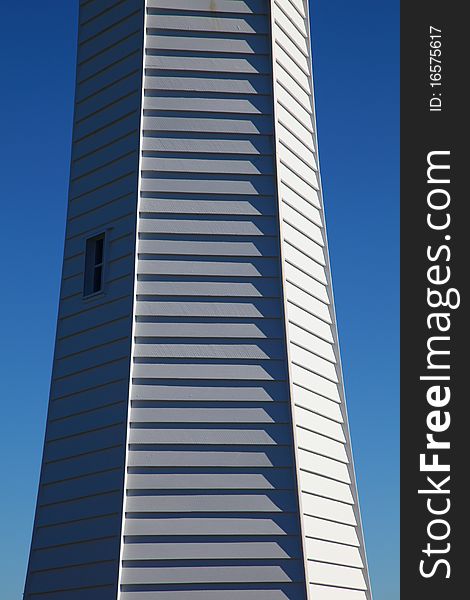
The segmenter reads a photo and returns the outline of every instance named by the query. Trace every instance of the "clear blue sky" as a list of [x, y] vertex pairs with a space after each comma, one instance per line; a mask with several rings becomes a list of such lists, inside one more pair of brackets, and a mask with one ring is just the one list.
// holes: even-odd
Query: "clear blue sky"
[[[338, 318], [355, 458], [372, 581], [376, 600], [398, 599], [398, 284], [398, 112], [398, 0], [314, 0], [312, 20], [320, 152]], [[0, 495], [0, 577], [3, 600], [20, 599], [29, 548], [41, 456], [52, 358], [64, 232], [73, 102], [76, 12], [76, 0], [3, 2], [0, 26], [0, 71], [2, 75], [0, 102], [1, 237], [0, 248], [2, 281], [0, 367], [3, 392], [0, 449], [2, 460], [2, 491]]]

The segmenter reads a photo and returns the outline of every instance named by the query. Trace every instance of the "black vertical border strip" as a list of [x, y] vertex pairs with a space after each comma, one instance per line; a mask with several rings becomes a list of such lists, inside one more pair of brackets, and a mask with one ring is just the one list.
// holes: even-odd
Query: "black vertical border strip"
[[[470, 199], [467, 189], [467, 156], [466, 139], [469, 135], [468, 98], [468, 23], [464, 17], [465, 3], [430, 0], [402, 1], [401, 6], [401, 345], [401, 600], [459, 599], [467, 596], [467, 541], [469, 526], [466, 514], [469, 504], [467, 478], [470, 435], [467, 424], [469, 399], [464, 379], [470, 365], [467, 339], [470, 335], [468, 308], [469, 251], [467, 247]], [[434, 434], [435, 440], [450, 442], [450, 449], [427, 450], [428, 414], [439, 409], [439, 419], [444, 421], [448, 412], [451, 419], [449, 429]], [[460, 294], [460, 307], [453, 309], [443, 306], [432, 309], [428, 303], [428, 288], [440, 291], [443, 296], [453, 287]], [[441, 63], [431, 62], [441, 65], [441, 85], [431, 87], [430, 68], [430, 41], [441, 40]], [[427, 400], [428, 389], [434, 385], [449, 386], [451, 396], [448, 404], [439, 408], [431, 406]], [[434, 163], [450, 165], [450, 171], [434, 170], [435, 179], [450, 179], [449, 183], [428, 183], [428, 153], [448, 151], [449, 155], [435, 155]], [[443, 210], [434, 210], [428, 207], [428, 194], [434, 189], [444, 189], [450, 196], [449, 206]], [[450, 365], [449, 369], [428, 369], [428, 342], [432, 336], [448, 336], [450, 340], [433, 340], [434, 348], [451, 352], [432, 359], [439, 367]], [[425, 453], [429, 464], [436, 452], [440, 463], [450, 465], [450, 472], [424, 472], [420, 470], [420, 456]], [[435, 319], [426, 322], [431, 313], [446, 313], [451, 324], [448, 332], [439, 332]], [[442, 279], [450, 273], [450, 281], [438, 285], [428, 282], [428, 268], [439, 265], [430, 275]], [[451, 220], [448, 228], [434, 231], [427, 223], [428, 213], [437, 225], [447, 220], [447, 212]], [[423, 376], [450, 376], [449, 382], [419, 380]], [[428, 476], [447, 493], [417, 493], [434, 488]], [[442, 38], [430, 38], [430, 26], [442, 30]], [[444, 203], [446, 193], [434, 193], [431, 202]], [[431, 98], [438, 109], [438, 98], [442, 100], [441, 110], [430, 111]], [[428, 510], [445, 511], [450, 500], [449, 512], [434, 515]], [[451, 296], [452, 303], [458, 297], [455, 291]], [[448, 475], [451, 480], [441, 484]]]

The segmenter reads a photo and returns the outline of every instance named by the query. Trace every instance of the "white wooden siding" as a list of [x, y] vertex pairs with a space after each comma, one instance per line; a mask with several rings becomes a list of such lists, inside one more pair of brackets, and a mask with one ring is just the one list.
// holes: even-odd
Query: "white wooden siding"
[[344, 400], [344, 393], [338, 361], [339, 354], [332, 305], [331, 282], [326, 245], [325, 224], [319, 181], [310, 54], [310, 40], [308, 20], [308, 3], [304, 0], [273, 0], [273, 56], [278, 189], [281, 220], [281, 236], [290, 378], [294, 420], [298, 476], [300, 481], [302, 521], [310, 597], [316, 600], [364, 600], [371, 598], [360, 522]]
[[[271, 47], [269, 3], [265, 0], [166, 1], [148, 0], [142, 133], [140, 199], [134, 341], [120, 594], [121, 600], [164, 599], [173, 595], [190, 600], [283, 600], [306, 600], [306, 582], [301, 546], [297, 484], [294, 474], [292, 422], [287, 379], [286, 348], [279, 255], [279, 219], [276, 195]], [[316, 354], [317, 369], [335, 379], [333, 363]], [[312, 414], [312, 428], [321, 429], [323, 416]], [[324, 279], [322, 263], [316, 262], [318, 279]], [[298, 345], [300, 363], [304, 349]]]
[[[25, 597], [71, 600], [273, 600], [371, 600], [340, 368], [316, 143], [307, 0], [81, 0], [70, 192], [54, 367], [42, 470]], [[85, 238], [107, 230], [105, 294], [82, 299]]]
[[[140, 127], [140, 99], [143, 13], [141, 0], [80, 1], [75, 108], [66, 234], [54, 362], [46, 433], [35, 521], [24, 599], [45, 598], [115, 600], [117, 591], [130, 362], [129, 358], [132, 322], [138, 158]], [[106, 230], [104, 294], [88, 299], [83, 299], [83, 287], [86, 238]]]

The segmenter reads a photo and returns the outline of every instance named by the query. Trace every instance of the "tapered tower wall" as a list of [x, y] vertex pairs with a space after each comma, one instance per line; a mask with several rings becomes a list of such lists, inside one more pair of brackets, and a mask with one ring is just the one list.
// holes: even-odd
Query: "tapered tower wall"
[[342, 376], [328, 253], [316, 134], [308, 0], [275, 0], [272, 4], [273, 58], [278, 199], [281, 222], [281, 249], [291, 403], [293, 412], [297, 475], [300, 492], [301, 519], [308, 587], [310, 598], [365, 600], [371, 596], [355, 480]]
[[279, 213], [276, 190], [270, 7], [268, 2], [200, 2], [147, 0], [137, 272], [128, 459], [121, 582], [121, 600], [149, 597], [164, 600], [177, 593], [179, 599], [202, 597], [247, 600], [253, 598], [306, 598], [293, 448], [280, 263]]
[[[116, 600], [118, 579], [127, 417], [133, 298], [138, 159], [140, 132], [143, 27], [143, 3], [139, 0], [119, 1], [80, 1], [75, 104], [67, 223], [55, 351], [45, 442], [32, 544], [24, 598]], [[85, 299], [83, 295], [86, 238], [106, 231], [104, 288], [101, 294]]]
[[[25, 598], [146, 600], [370, 600], [370, 593], [341, 372], [318, 162], [307, 1], [299, 0], [85, 0], [80, 3], [77, 78], [69, 203], [57, 336], [43, 461]], [[105, 233], [103, 288], [95, 295], [83, 297], [87, 239]]]

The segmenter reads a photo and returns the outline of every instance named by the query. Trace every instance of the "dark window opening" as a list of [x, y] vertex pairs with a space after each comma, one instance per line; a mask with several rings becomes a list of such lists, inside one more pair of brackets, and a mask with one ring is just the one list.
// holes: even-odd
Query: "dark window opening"
[[105, 235], [104, 233], [86, 240], [85, 267], [84, 280], [84, 296], [88, 296], [102, 291], [103, 285], [104, 250]]

